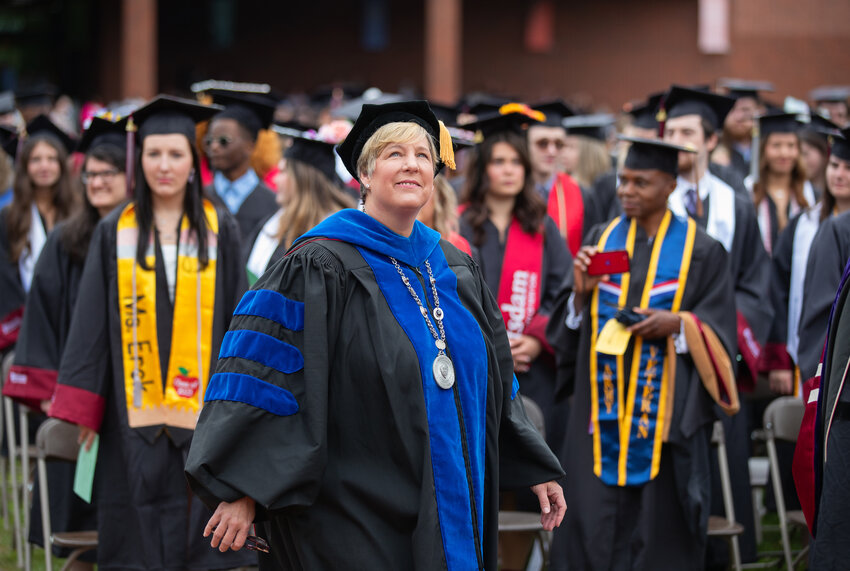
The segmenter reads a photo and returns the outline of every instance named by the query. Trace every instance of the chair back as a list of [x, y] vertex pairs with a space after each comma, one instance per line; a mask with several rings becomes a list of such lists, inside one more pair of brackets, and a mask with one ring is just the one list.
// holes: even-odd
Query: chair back
[[791, 396], [778, 397], [769, 404], [764, 413], [763, 420], [765, 429], [772, 434], [774, 438], [790, 442], [796, 442], [800, 429], [805, 408], [804, 404], [800, 398]]
[[3, 358], [2, 363], [2, 367], [0, 370], [0, 388], [4, 385], [9, 375], [10, 370], [13, 363], [14, 357], [14, 351], [9, 351]]
[[39, 457], [48, 460], [55, 459], [76, 462], [80, 446], [77, 442], [79, 431], [77, 426], [58, 419], [51, 418], [43, 422], [37, 431], [36, 442]]
[[528, 418], [541, 435], [545, 438], [545, 419], [541, 408], [531, 398], [521, 394], [522, 401]]

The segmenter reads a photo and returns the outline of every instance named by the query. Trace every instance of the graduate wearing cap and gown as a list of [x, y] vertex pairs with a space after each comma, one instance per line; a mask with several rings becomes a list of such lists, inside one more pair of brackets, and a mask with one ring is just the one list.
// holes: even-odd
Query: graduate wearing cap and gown
[[[124, 122], [117, 123], [95, 116], [75, 150], [86, 155], [83, 178], [87, 186], [83, 208], [69, 219], [57, 224], [53, 232], [49, 234], [36, 264], [8, 382], [3, 385], [3, 395], [40, 412], [44, 410], [53, 396], [60, 359], [66, 343], [90, 237], [98, 220], [125, 199], [126, 191], [124, 172], [126, 159]], [[51, 491], [51, 530], [64, 532], [96, 529], [96, 510], [72, 493], [75, 465], [63, 462], [48, 462], [47, 475]], [[43, 546], [40, 500], [36, 480], [30, 512], [29, 542]], [[61, 557], [67, 556], [70, 549], [54, 547], [54, 552]], [[94, 552], [83, 555], [84, 560], [93, 560]]]
[[225, 205], [237, 219], [243, 240], [247, 240], [258, 224], [277, 209], [275, 194], [259, 177], [251, 166], [251, 158], [261, 130], [271, 125], [275, 108], [274, 101], [267, 96], [222, 90], [210, 90], [214, 103], [224, 105], [225, 109], [213, 117], [209, 124], [204, 141], [211, 167], [215, 171], [212, 187], [208, 189], [209, 194]]
[[[527, 148], [526, 128], [543, 119], [541, 113], [519, 104], [508, 104], [497, 114], [483, 117], [469, 126], [482, 134], [461, 201], [460, 233], [478, 252], [481, 271], [501, 310], [512, 343], [517, 344], [515, 367], [523, 393], [541, 407], [546, 423], [546, 440], [561, 458], [568, 411], [569, 384], [557, 382], [555, 357], [545, 333], [553, 303], [570, 268], [571, 257], [566, 242], [551, 217], [547, 215], [545, 204], [534, 188]], [[519, 162], [519, 169], [506, 173], [503, 165], [509, 162], [512, 166]], [[512, 156], [496, 156], [497, 147], [501, 147]], [[499, 172], [491, 173], [491, 165]]]
[[712, 162], [719, 163], [735, 172], [742, 179], [751, 174], [752, 138], [755, 117], [765, 113], [765, 106], [760, 95], [761, 92], [774, 92], [774, 85], [769, 82], [724, 78], [718, 80], [717, 85], [723, 94], [734, 100], [734, 104], [723, 123], [721, 142], [712, 153]]
[[185, 459], [211, 369], [215, 365], [218, 349], [245, 283], [238, 228], [232, 216], [203, 198], [198, 178], [189, 175], [200, 163], [193, 147], [196, 122], [207, 119], [219, 109], [161, 95], [133, 113], [127, 124], [138, 126], [139, 157], [135, 164], [135, 200], [104, 217], [93, 232], [60, 365], [50, 416], [80, 425], [84, 441], [99, 437], [93, 496], [98, 510], [98, 565], [100, 569], [223, 569], [257, 562], [250, 554], [222, 554], [208, 549], [201, 532], [210, 512], [188, 490], [183, 473]]
[[302, 136], [293, 138], [292, 144], [286, 149], [278, 178], [280, 185], [277, 196], [280, 209], [259, 224], [245, 245], [245, 255], [249, 284], [253, 285], [262, 274], [282, 257], [297, 238], [331, 214], [344, 208], [350, 208], [356, 205], [349, 195], [342, 191], [337, 181], [334, 144]]
[[842, 128], [846, 128], [850, 119], [850, 92], [850, 86], [845, 85], [841, 86], [821, 86], [812, 90], [808, 96], [813, 103], [813, 107], [819, 114], [823, 115]]
[[[536, 188], [547, 203], [547, 211], [564, 239], [570, 252], [574, 254], [581, 245], [583, 236], [588, 227], [585, 220], [586, 205], [589, 201], [588, 191], [584, 189], [568, 174], [562, 170], [561, 155], [566, 144], [566, 131], [562, 124], [564, 119], [574, 115], [574, 111], [561, 101], [555, 101], [538, 104], [532, 108], [546, 115], [542, 123], [529, 126], [528, 131], [529, 150]], [[541, 175], [546, 175], [543, 183], [539, 182]]]
[[[625, 215], [591, 229], [575, 263], [575, 288], [564, 289], [559, 302], [561, 322], [577, 351], [576, 380], [567, 437], [566, 459], [568, 512], [564, 524], [556, 531], [551, 552], [551, 569], [596, 569], [675, 570], [702, 569], [710, 500], [709, 472], [710, 438], [717, 402], [726, 414], [733, 414], [739, 407], [730, 356], [735, 354], [735, 322], [731, 278], [725, 270], [728, 253], [690, 218], [677, 216], [666, 207], [666, 197], [675, 187], [678, 153], [687, 149], [654, 140], [627, 138], [631, 143], [620, 176], [619, 196], [624, 205]], [[590, 276], [585, 271], [594, 251], [628, 250], [630, 271], [605, 278]], [[619, 309], [632, 309], [631, 316], [644, 319], [628, 329], [619, 319], [630, 317]]]
[[[20, 155], [16, 164], [16, 174], [17, 184], [14, 188], [12, 202], [0, 210], [0, 354], [13, 347], [17, 339], [22, 321], [26, 295], [30, 288], [34, 269], [37, 259], [54, 224], [70, 216], [77, 206], [77, 199], [70, 182], [66, 158], [77, 143], [44, 115], [39, 115], [27, 125], [26, 134], [20, 144], [15, 140], [10, 142], [10, 149], [20, 147]], [[49, 191], [53, 194], [51, 219], [47, 219], [48, 213], [40, 211], [35, 198], [35, 182], [29, 172], [29, 166], [21, 163], [29, 160], [33, 152], [43, 148], [43, 144], [51, 148], [60, 164], [58, 177], [51, 184]], [[17, 236], [15, 230], [23, 218], [30, 218], [25, 236]], [[14, 243], [22, 239], [26, 242], [17, 258], [13, 255]], [[29, 185], [24, 186], [24, 178], [30, 178]]]
[[[772, 255], [774, 246], [780, 233], [784, 230], [789, 220], [805, 209], [814, 205], [816, 201], [813, 187], [806, 178], [801, 158], [801, 144], [797, 133], [803, 126], [795, 114], [780, 113], [758, 117], [758, 152], [754, 158], [758, 163], [758, 170], [755, 176], [747, 177], [746, 183], [756, 207], [761, 236], [768, 254]], [[777, 204], [779, 200], [784, 200], [784, 204]], [[780, 188], [784, 184], [787, 188]]]
[[[194, 490], [218, 511], [208, 529], [215, 527], [213, 547], [240, 548], [242, 535], [255, 516], [270, 545], [268, 569], [496, 569], [497, 561], [498, 492], [500, 488], [544, 483], [548, 490], [560, 489], [551, 480], [562, 475], [558, 462], [528, 420], [521, 404], [502, 318], [476, 264], [415, 218], [415, 209], [427, 200], [418, 189], [404, 205], [409, 208], [408, 227], [389, 228], [397, 218], [382, 214], [397, 191], [388, 180], [423, 180], [424, 192], [439, 160], [451, 165], [450, 142], [425, 102], [402, 102], [374, 106], [367, 103], [348, 137], [338, 148], [348, 170], [366, 187], [365, 212], [349, 209], [334, 214], [298, 240], [286, 256], [265, 273], [239, 304], [192, 445], [186, 472]], [[393, 142], [408, 122], [425, 129], [410, 142]], [[439, 141], [440, 159], [428, 157], [426, 135]], [[356, 168], [360, 162], [372, 154], [376, 153], [374, 170]], [[389, 146], [370, 147], [386, 135]], [[253, 506], [237, 518], [237, 506]], [[555, 522], [547, 518], [543, 524], [550, 529]]]

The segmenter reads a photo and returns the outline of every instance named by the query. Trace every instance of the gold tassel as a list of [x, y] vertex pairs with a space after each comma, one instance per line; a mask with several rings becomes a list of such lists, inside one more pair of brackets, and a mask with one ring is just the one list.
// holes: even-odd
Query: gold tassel
[[452, 170], [456, 169], [452, 138], [448, 130], [442, 121], [438, 121], [440, 134], [439, 141], [439, 152], [441, 161]]

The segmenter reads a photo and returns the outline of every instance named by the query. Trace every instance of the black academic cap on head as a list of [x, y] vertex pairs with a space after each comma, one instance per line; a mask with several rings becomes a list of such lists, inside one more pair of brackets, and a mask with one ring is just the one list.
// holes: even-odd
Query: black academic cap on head
[[509, 98], [482, 93], [473, 93], [465, 97], [458, 106], [466, 113], [476, 115], [497, 113], [502, 106], [511, 102]]
[[473, 122], [462, 125], [463, 129], [475, 132], [475, 140], [479, 143], [485, 139], [496, 134], [506, 132], [512, 132], [523, 135], [529, 126], [545, 122], [545, 114], [535, 110], [524, 104], [518, 103], [508, 103], [500, 107], [496, 112], [483, 115]]
[[717, 130], [721, 128], [726, 117], [731, 110], [735, 103], [735, 99], [705, 91], [673, 85], [662, 99], [662, 105], [666, 113], [666, 119], [671, 119], [693, 114], [699, 115]]
[[117, 122], [101, 117], [95, 116], [83, 134], [77, 146], [76, 151], [82, 153], [86, 153], [90, 150], [103, 145], [110, 145], [126, 151], [126, 127], [127, 119], [125, 118]]
[[273, 120], [277, 102], [266, 94], [219, 89], [210, 89], [206, 93], [211, 96], [213, 103], [223, 106], [224, 110], [215, 115], [215, 119], [224, 118], [233, 119], [249, 132], [252, 139], [256, 140], [260, 130], [268, 127]]
[[694, 148], [671, 144], [658, 140], [635, 137], [620, 136], [619, 139], [631, 143], [624, 163], [624, 167], [637, 170], [659, 170], [675, 177], [678, 175], [678, 156], [680, 152], [697, 152]]
[[759, 92], [771, 92], [775, 91], [774, 85], [767, 81], [757, 81], [729, 78], [722, 78], [717, 81], [718, 88], [723, 89], [728, 96], [734, 99], [751, 98], [759, 100]]
[[834, 156], [842, 160], [850, 162], [850, 129], [846, 129], [829, 136], [829, 149], [830, 156]]
[[833, 122], [821, 115], [815, 113], [810, 116], [810, 120], [808, 124], [805, 128], [805, 130], [812, 131], [822, 134], [825, 136], [837, 133], [840, 131], [840, 127]]
[[764, 115], [758, 117], [759, 136], [764, 139], [771, 134], [780, 133], [791, 133], [796, 134], [805, 125], [798, 119], [798, 114], [792, 113], [777, 113]]
[[34, 84], [21, 88], [16, 92], [15, 96], [19, 107], [24, 108], [31, 106], [52, 105], [57, 93], [56, 87], [49, 83], [43, 82]]
[[429, 100], [429, 104], [436, 117], [446, 125], [450, 127], [457, 125], [458, 107], [455, 105], [449, 105], [437, 103]]
[[821, 86], [810, 91], [809, 96], [812, 101], [817, 102], [846, 102], [850, 97], [850, 86]]
[[632, 117], [632, 125], [640, 128], [656, 130], [658, 126], [657, 114], [660, 102], [664, 92], [659, 92], [649, 96], [646, 101], [626, 104], [622, 110]]
[[44, 136], [48, 136], [58, 141], [63, 147], [68, 154], [74, 151], [77, 141], [53, 122], [48, 116], [42, 114], [31, 120], [26, 126], [26, 137]]
[[0, 115], [3, 115], [14, 112], [16, 109], [16, 103], [14, 93], [11, 91], [5, 91], [0, 94]]
[[217, 113], [222, 111], [222, 107], [215, 105], [202, 105], [191, 100], [165, 95], [159, 95], [147, 104], [137, 109], [132, 113], [131, 118], [134, 124], [138, 129], [138, 141], [142, 141], [149, 135], [176, 134], [184, 134], [193, 145], [196, 137], [196, 124], [209, 119]]
[[336, 156], [334, 152], [335, 145], [334, 144], [302, 136], [293, 137], [292, 144], [284, 151], [284, 157], [290, 161], [296, 161], [304, 163], [320, 171], [326, 176], [328, 180], [335, 183], [338, 179], [336, 172]]
[[614, 116], [609, 114], [593, 114], [589, 115], [582, 115], [566, 118], [561, 122], [568, 135], [582, 136], [605, 142], [608, 140], [609, 132], [615, 121]]
[[562, 127], [563, 120], [576, 114], [574, 110], [561, 100], [556, 100], [540, 103], [532, 106], [533, 109], [542, 112], [545, 116], [544, 125], [549, 126]]
[[345, 140], [337, 146], [336, 150], [348, 171], [356, 180], [360, 181], [360, 175], [357, 171], [357, 164], [365, 144], [378, 129], [387, 124], [397, 122], [412, 122], [421, 126], [434, 140], [440, 156], [435, 169], [435, 175], [444, 164], [453, 169], [455, 168], [451, 137], [445, 126], [441, 124], [431, 109], [427, 101], [419, 100], [389, 103], [381, 105], [365, 104]]

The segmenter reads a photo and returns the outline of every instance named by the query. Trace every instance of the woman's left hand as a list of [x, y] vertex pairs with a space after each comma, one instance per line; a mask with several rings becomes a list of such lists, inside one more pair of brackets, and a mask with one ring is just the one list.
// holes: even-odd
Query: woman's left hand
[[537, 496], [541, 509], [542, 515], [541, 520], [544, 530], [551, 531], [561, 523], [565, 514], [567, 507], [562, 489], [560, 485], [553, 481], [549, 481], [531, 487], [531, 491]]
[[510, 339], [510, 345], [514, 363], [514, 368], [516, 372], [527, 372], [530, 368], [531, 363], [535, 360], [542, 350], [542, 345], [540, 341], [532, 336], [524, 335]]

